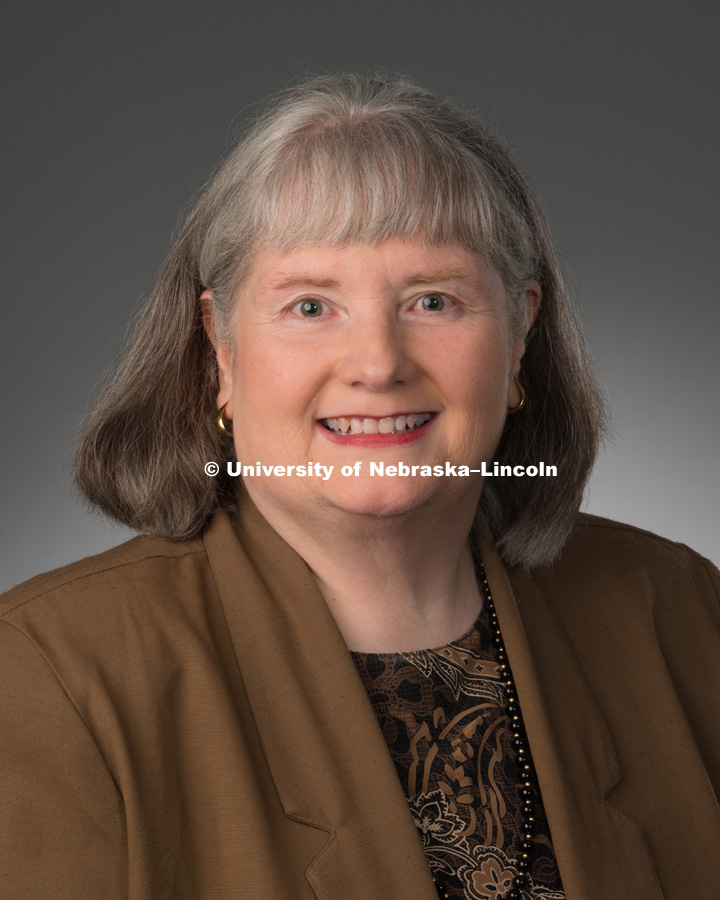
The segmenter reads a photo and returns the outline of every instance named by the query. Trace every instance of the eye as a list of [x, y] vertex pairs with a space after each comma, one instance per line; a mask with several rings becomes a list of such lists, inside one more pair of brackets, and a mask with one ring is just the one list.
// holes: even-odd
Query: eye
[[425, 311], [434, 312], [441, 311], [452, 302], [444, 294], [434, 293], [428, 293], [420, 297], [415, 306]]
[[316, 318], [322, 316], [324, 309], [327, 306], [322, 301], [313, 299], [305, 299], [296, 304], [293, 308], [300, 316], [308, 318]]

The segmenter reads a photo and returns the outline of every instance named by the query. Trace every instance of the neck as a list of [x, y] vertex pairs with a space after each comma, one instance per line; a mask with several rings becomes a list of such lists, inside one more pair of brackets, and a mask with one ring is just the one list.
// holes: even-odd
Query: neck
[[278, 507], [260, 495], [251, 497], [270, 525], [307, 563], [350, 650], [369, 652], [402, 652], [439, 646], [458, 638], [472, 626], [482, 607], [468, 536], [474, 520], [478, 497], [443, 508], [432, 507], [394, 516], [362, 516], [336, 509], [305, 508], [296, 510]]

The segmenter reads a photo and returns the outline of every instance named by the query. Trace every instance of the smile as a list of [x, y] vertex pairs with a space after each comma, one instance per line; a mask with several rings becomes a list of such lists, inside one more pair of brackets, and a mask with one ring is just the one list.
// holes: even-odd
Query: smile
[[373, 417], [340, 417], [321, 419], [321, 424], [330, 431], [338, 435], [387, 434], [408, 434], [420, 428], [432, 418], [433, 413], [429, 412], [396, 415], [379, 418]]

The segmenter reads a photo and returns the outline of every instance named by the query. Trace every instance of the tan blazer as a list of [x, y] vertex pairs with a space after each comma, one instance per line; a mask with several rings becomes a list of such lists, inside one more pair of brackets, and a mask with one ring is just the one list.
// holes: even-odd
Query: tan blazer
[[[377, 723], [346, 647], [306, 565], [265, 522], [251, 503], [245, 501], [236, 525], [219, 512], [203, 539], [179, 545], [140, 537], [121, 547], [29, 582], [3, 597], [0, 635], [0, 897], [10, 900], [437, 900], [420, 842]], [[568, 900], [716, 900], [720, 895], [720, 575], [687, 548], [606, 520], [582, 516], [562, 559], [550, 572], [532, 578], [505, 570], [484, 535], [480, 546], [512, 665]]]

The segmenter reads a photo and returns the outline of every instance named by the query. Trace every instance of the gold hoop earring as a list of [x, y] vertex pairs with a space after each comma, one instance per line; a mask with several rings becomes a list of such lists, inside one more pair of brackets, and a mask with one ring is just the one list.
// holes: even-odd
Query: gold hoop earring
[[525, 407], [527, 399], [527, 395], [522, 385], [517, 377], [514, 377], [515, 384], [516, 384], [520, 392], [521, 397], [520, 401], [516, 407], [512, 408], [508, 408], [508, 414], [514, 414], [519, 412]]
[[216, 421], [216, 426], [219, 432], [225, 436], [232, 438], [233, 437], [233, 433], [224, 420], [224, 413], [229, 402], [228, 400], [219, 411]]

